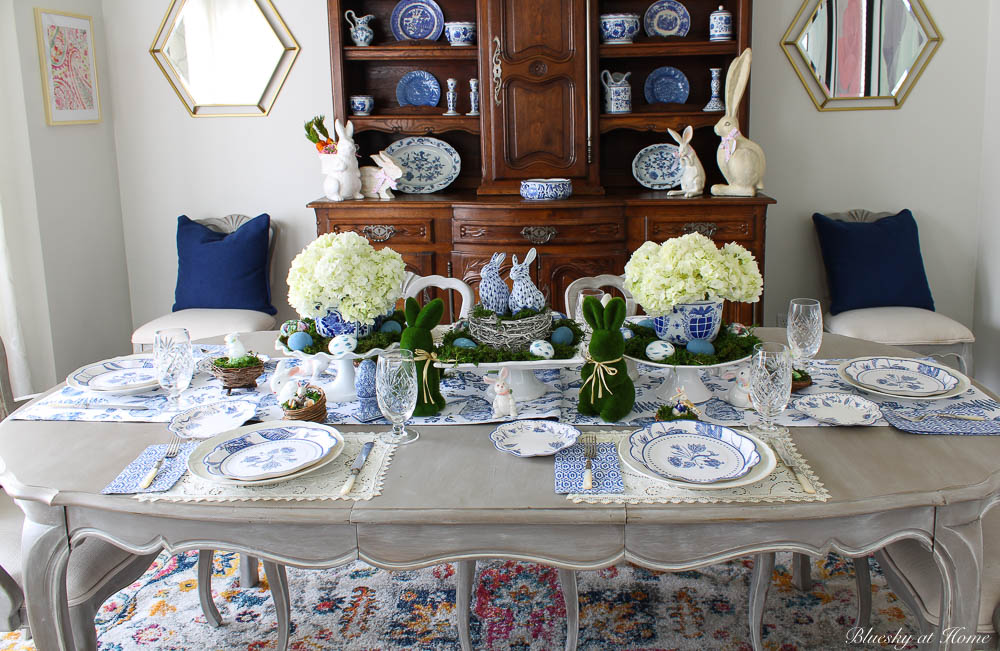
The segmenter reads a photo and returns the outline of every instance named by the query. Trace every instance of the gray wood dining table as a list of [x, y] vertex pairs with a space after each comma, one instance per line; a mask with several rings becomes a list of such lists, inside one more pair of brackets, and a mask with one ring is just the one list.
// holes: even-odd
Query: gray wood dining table
[[[518, 458], [497, 452], [489, 439], [490, 425], [418, 427], [421, 439], [396, 451], [381, 494], [368, 501], [213, 503], [140, 502], [131, 497], [102, 495], [99, 491], [147, 446], [170, 438], [164, 424], [5, 420], [0, 426], [0, 482], [27, 514], [23, 537], [24, 576], [31, 629], [39, 649], [73, 649], [64, 582], [70, 550], [87, 537], [97, 537], [134, 552], [226, 549], [301, 568], [326, 568], [357, 560], [391, 570], [414, 569], [437, 564], [499, 557], [544, 563], [566, 570], [600, 569], [626, 561], [657, 570], [686, 570], [760, 552], [786, 550], [819, 556], [830, 551], [861, 557], [899, 539], [913, 538], [933, 552], [944, 583], [940, 628], [961, 627], [973, 634], [976, 629], [983, 558], [981, 516], [1000, 497], [1000, 437], [918, 436], [885, 427], [801, 427], [791, 429], [796, 446], [831, 493], [827, 502], [606, 505], [575, 503], [554, 492], [552, 458]], [[902, 353], [897, 348], [826, 334], [818, 358]], [[250, 349], [272, 351], [275, 333], [254, 333], [243, 337]], [[784, 330], [763, 327], [756, 332], [765, 340], [784, 340]], [[970, 648], [959, 637], [944, 644], [950, 649]], [[343, 431], [369, 431], [383, 427], [350, 426]], [[771, 576], [758, 574], [753, 581], [768, 582]]]

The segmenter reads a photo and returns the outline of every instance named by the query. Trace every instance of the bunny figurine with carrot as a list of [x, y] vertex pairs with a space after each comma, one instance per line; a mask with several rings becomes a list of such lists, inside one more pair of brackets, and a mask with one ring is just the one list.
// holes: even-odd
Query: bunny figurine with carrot
[[418, 391], [417, 403], [413, 415], [418, 416], [431, 416], [440, 412], [445, 406], [446, 402], [440, 391], [441, 369], [434, 367], [434, 344], [431, 331], [442, 320], [444, 305], [442, 298], [435, 298], [421, 308], [415, 298], [411, 297], [406, 299], [404, 312], [407, 326], [401, 335], [400, 348], [412, 351], [416, 364]]
[[726, 91], [725, 114], [714, 127], [714, 132], [722, 138], [717, 154], [717, 163], [729, 184], [716, 184], [711, 187], [711, 194], [717, 196], [756, 196], [757, 192], [764, 188], [763, 179], [766, 169], [766, 162], [763, 149], [740, 133], [738, 115], [740, 104], [749, 79], [752, 54], [749, 47], [730, 64], [726, 80]]
[[325, 176], [324, 185], [324, 195], [330, 200], [339, 202], [348, 199], [363, 199], [361, 175], [356, 154], [357, 147], [353, 140], [354, 126], [349, 120], [345, 128], [338, 118], [334, 124], [337, 137], [336, 148], [336, 154], [320, 154], [322, 172]]
[[604, 307], [596, 297], [586, 296], [583, 305], [584, 317], [592, 332], [587, 361], [582, 370], [582, 383], [579, 396], [578, 411], [585, 415], [598, 415], [606, 422], [618, 422], [630, 413], [635, 403], [635, 386], [629, 377], [626, 363], [624, 359], [625, 343], [621, 328], [626, 316], [626, 303], [621, 297], [614, 297]]

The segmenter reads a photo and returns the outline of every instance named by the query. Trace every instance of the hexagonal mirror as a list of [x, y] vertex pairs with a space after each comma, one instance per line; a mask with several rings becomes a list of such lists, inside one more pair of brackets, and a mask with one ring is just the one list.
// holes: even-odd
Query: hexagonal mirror
[[260, 116], [268, 114], [299, 51], [299, 46], [269, 0], [173, 0], [149, 51], [192, 116]]
[[782, 47], [818, 110], [835, 110], [897, 108], [901, 106], [943, 39], [921, 0], [806, 0], [782, 39]]

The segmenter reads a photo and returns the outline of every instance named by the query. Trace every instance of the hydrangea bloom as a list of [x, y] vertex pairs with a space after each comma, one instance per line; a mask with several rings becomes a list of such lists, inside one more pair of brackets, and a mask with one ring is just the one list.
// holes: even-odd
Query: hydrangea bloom
[[391, 309], [400, 297], [405, 268], [401, 255], [389, 248], [375, 250], [365, 238], [352, 231], [336, 234], [331, 233], [320, 236], [299, 253], [292, 262], [287, 278], [289, 304], [303, 317], [320, 318], [331, 309], [339, 311], [345, 321], [372, 324], [376, 318]]
[[741, 302], [756, 302], [761, 295], [763, 283], [756, 261], [751, 253], [738, 244], [729, 243], [720, 249], [707, 237], [697, 232], [664, 241], [662, 245], [647, 241], [634, 252], [625, 268], [625, 285], [635, 299], [650, 315], [661, 315], [670, 312], [674, 305], [708, 299], [724, 299]]

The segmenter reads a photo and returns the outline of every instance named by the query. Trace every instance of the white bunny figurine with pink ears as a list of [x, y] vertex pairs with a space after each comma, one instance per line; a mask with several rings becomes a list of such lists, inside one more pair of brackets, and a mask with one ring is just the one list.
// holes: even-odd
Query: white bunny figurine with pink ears
[[762, 148], [741, 134], [739, 130], [738, 110], [749, 79], [752, 54], [749, 47], [730, 64], [726, 80], [726, 112], [713, 129], [722, 139], [717, 152], [717, 163], [729, 184], [716, 184], [711, 187], [711, 194], [717, 196], [756, 196], [757, 192], [763, 189], [763, 179], [766, 169], [766, 161]]
[[363, 199], [361, 175], [356, 154], [357, 148], [353, 140], [354, 126], [349, 120], [346, 127], [337, 119], [334, 125], [337, 138], [335, 154], [320, 154], [321, 166], [322, 171], [325, 176], [324, 185], [324, 195], [330, 200], [339, 202], [348, 199]]
[[696, 152], [690, 144], [694, 134], [693, 127], [688, 125], [681, 135], [668, 127], [668, 132], [678, 144], [678, 150], [675, 155], [679, 159], [682, 170], [680, 190], [672, 190], [668, 192], [668, 196], [700, 197], [703, 193], [706, 178], [704, 169]]
[[509, 417], [513, 419], [517, 418], [517, 408], [513, 390], [508, 383], [509, 371], [507, 367], [502, 367], [496, 380], [489, 376], [483, 376], [486, 382], [494, 385], [494, 390], [495, 396], [492, 404], [493, 412], [493, 418], [497, 419]]

